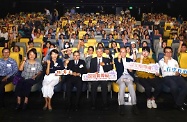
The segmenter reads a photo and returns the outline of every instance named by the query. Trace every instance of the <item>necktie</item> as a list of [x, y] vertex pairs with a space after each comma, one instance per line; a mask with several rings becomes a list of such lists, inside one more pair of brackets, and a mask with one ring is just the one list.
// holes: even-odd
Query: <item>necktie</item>
[[99, 74], [100, 68], [100, 58], [97, 65], [97, 71]]

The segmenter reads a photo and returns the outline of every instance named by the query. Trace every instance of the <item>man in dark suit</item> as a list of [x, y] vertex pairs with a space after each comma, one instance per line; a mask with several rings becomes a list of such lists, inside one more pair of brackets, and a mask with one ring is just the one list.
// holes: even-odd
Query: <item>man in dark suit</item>
[[129, 91], [131, 97], [131, 101], [133, 106], [133, 110], [134, 114], [137, 114], [136, 103], [136, 96], [133, 84], [134, 78], [134, 71], [129, 69], [125, 69], [124, 66], [126, 62], [133, 62], [133, 60], [129, 58], [126, 57], [126, 50], [125, 48], [121, 48], [120, 51], [120, 55], [119, 53], [118, 58], [115, 58], [114, 61], [117, 73], [117, 84], [119, 84], [118, 102], [120, 106], [120, 115], [123, 115], [124, 113], [123, 111], [125, 103], [124, 98], [124, 90], [127, 86]]
[[[103, 48], [98, 48], [96, 52], [97, 53], [97, 57], [91, 59], [90, 68], [90, 72], [93, 73], [102, 73], [107, 72], [111, 70], [112, 70], [112, 65], [110, 64], [110, 60], [107, 58], [102, 57], [103, 52]], [[97, 88], [100, 84], [101, 85], [102, 93], [104, 107], [106, 110], [107, 106], [107, 101], [108, 83], [107, 81], [93, 81], [92, 84], [91, 88], [92, 100], [92, 109], [95, 109], [95, 103], [97, 95]]]
[[82, 74], [86, 74], [87, 72], [85, 61], [80, 59], [80, 53], [77, 51], [76, 50], [73, 54], [73, 60], [70, 60], [68, 64], [67, 69], [72, 71], [72, 73], [68, 76], [67, 76], [66, 80], [67, 78], [66, 86], [67, 90], [68, 108], [69, 110], [71, 106], [71, 94], [73, 86], [75, 86], [77, 88], [76, 95], [75, 105], [75, 109], [78, 110], [79, 102], [80, 97], [82, 89]]

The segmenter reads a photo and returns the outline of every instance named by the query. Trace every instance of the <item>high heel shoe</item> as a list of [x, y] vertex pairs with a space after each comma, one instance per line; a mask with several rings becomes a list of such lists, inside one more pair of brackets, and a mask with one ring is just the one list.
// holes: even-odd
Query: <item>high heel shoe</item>
[[44, 111], [47, 110], [47, 107], [44, 106], [43, 109]]
[[25, 110], [27, 109], [27, 103], [24, 103], [22, 109]]

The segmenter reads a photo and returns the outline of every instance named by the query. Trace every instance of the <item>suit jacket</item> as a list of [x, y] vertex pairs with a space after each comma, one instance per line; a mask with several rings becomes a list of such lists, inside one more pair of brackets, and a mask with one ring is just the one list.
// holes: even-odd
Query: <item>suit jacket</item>
[[[124, 71], [124, 67], [122, 59], [120, 60], [122, 61], [118, 62], [118, 58], [115, 58], [114, 61], [117, 73], [117, 79], [118, 79], [122, 76]], [[134, 76], [135, 72], [136, 71], [130, 72], [127, 68], [128, 73], [134, 78], [136, 78]], [[129, 58], [126, 57], [126, 62], [133, 62], [133, 60]]]
[[86, 74], [87, 72], [86, 65], [84, 60], [79, 59], [78, 63], [79, 64], [75, 65], [75, 61], [74, 60], [70, 60], [68, 64], [67, 69], [72, 71], [73, 72], [80, 73], [82, 77], [82, 74]]
[[[111, 63], [110, 65], [110, 60], [107, 58], [102, 57], [102, 62], [106, 63], [105, 64], [103, 67], [104, 72], [107, 72], [113, 69]], [[97, 72], [97, 65], [98, 61], [97, 63], [97, 57], [91, 59], [90, 68], [90, 73], [94, 73]]]

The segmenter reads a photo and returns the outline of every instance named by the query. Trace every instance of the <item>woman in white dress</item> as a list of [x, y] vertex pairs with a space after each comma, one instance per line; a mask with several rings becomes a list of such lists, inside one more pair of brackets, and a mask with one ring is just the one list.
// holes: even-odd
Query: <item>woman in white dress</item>
[[42, 90], [43, 96], [45, 99], [45, 104], [43, 108], [43, 110], [46, 110], [48, 108], [49, 111], [52, 111], [51, 100], [52, 97], [54, 93], [54, 86], [58, 84], [59, 82], [60, 75], [59, 77], [55, 72], [57, 70], [63, 70], [63, 65], [62, 60], [58, 59], [59, 53], [56, 49], [53, 49], [50, 53], [50, 60], [47, 60], [46, 73], [46, 75], [44, 77]]

